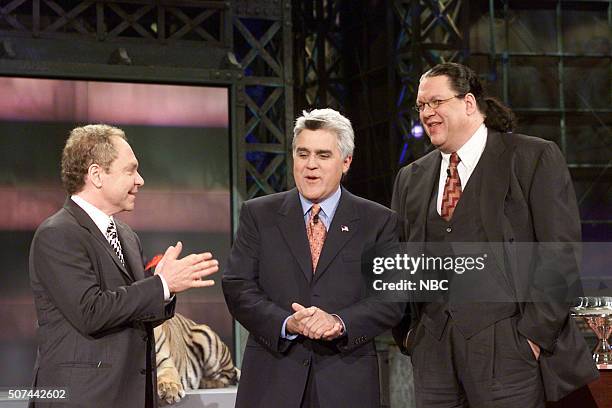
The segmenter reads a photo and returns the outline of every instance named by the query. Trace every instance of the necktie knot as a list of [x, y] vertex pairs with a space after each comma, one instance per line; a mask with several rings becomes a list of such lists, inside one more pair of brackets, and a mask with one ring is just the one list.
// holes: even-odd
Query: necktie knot
[[454, 169], [456, 169], [460, 161], [460, 159], [457, 153], [455, 152], [453, 152], [450, 157], [449, 168]]
[[319, 220], [319, 214], [321, 210], [321, 208], [319, 204], [313, 204], [310, 211], [310, 216], [313, 221], [313, 222], [317, 223]]

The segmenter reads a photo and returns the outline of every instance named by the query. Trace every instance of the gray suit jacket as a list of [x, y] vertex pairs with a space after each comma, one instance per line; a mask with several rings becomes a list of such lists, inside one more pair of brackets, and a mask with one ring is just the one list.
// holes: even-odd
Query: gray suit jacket
[[[500, 271], [506, 271], [506, 276], [511, 276], [511, 286], [518, 299], [537, 299], [537, 302], [520, 302], [519, 333], [542, 346], [540, 362], [547, 400], [555, 401], [599, 376], [583, 338], [569, 316], [569, 308], [548, 292], [545, 285], [533, 285], [539, 275], [530, 262], [534, 254], [517, 253], [514, 243], [543, 242], [581, 242], [580, 221], [573, 185], [563, 156], [554, 142], [518, 134], [505, 134], [489, 131], [487, 144], [479, 163], [483, 170], [480, 198], [481, 219], [489, 242], [503, 244], [490, 246]], [[422, 158], [401, 169], [395, 181], [392, 207], [400, 216], [403, 240], [411, 242], [424, 242], [425, 228], [432, 187], [438, 185], [441, 158], [439, 151], [435, 150]], [[558, 275], [568, 286], [575, 285], [578, 274], [577, 254], [569, 254], [565, 260], [551, 259]], [[396, 340], [402, 347], [410, 327], [415, 327], [420, 317], [420, 306], [412, 303], [402, 323], [394, 329]], [[470, 313], [468, 306], [463, 317], [469, 327], [470, 319], [479, 319], [482, 313]], [[547, 265], [540, 263], [537, 268], [545, 269]], [[404, 352], [411, 352], [403, 347]]]
[[155, 347], [152, 328], [163, 320], [171, 317], [174, 312], [175, 300], [165, 306], [162, 282], [158, 276], [145, 277], [141, 245], [137, 235], [125, 224], [117, 220], [116, 224], [128, 270], [122, 265], [114, 251], [91, 218], [72, 199], [67, 199], [63, 208], [42, 223], [35, 233], [30, 250], [30, 277], [38, 319], [38, 352], [33, 383], [35, 387], [62, 387], [68, 390], [67, 404], [31, 402], [30, 406], [113, 407], [145, 407], [156, 407]]
[[[377, 356], [373, 338], [397, 324], [401, 318], [404, 304], [377, 302], [366, 297], [366, 281], [361, 269], [362, 252], [369, 246], [397, 242], [397, 221], [394, 213], [381, 205], [355, 196], [343, 189], [339, 204], [328, 232], [315, 274], [312, 270], [310, 252], [302, 210], [297, 189], [247, 201], [242, 207], [239, 227], [223, 278], [223, 290], [231, 313], [250, 333], [246, 346], [236, 408], [299, 407], [310, 369], [316, 384], [320, 408], [333, 408], [345, 406], [376, 407], [380, 406]], [[345, 323], [347, 335], [333, 341], [312, 341], [301, 336], [292, 341], [280, 338], [282, 323], [292, 313], [291, 302], [297, 302], [305, 306], [315, 305], [328, 312], [338, 314]]]

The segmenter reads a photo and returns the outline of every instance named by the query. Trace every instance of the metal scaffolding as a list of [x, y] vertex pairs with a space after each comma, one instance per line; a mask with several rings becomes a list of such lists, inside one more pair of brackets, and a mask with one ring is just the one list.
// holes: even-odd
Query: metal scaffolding
[[342, 54], [344, 40], [341, 30], [341, 1], [325, 0], [294, 1], [294, 17], [295, 33], [294, 46], [295, 62], [294, 66], [296, 81], [295, 103], [298, 110], [328, 107], [342, 110], [345, 102], [345, 87], [343, 71]]
[[[487, 48], [473, 46], [469, 64], [489, 67], [488, 76], [505, 103], [512, 107], [519, 119], [518, 131], [552, 140], [557, 143], [566, 157], [577, 191], [585, 239], [605, 239], [600, 224], [611, 224], [609, 209], [612, 184], [612, 1], [532, 1], [488, 0], [488, 10], [482, 15], [488, 18]], [[479, 27], [472, 27], [472, 31], [478, 31]]]

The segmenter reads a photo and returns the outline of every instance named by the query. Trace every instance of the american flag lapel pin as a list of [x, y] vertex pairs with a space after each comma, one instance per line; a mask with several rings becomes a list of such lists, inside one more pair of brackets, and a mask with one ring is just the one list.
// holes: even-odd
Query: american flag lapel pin
[[349, 227], [345, 225], [342, 225], [341, 227], [341, 231], [344, 232], [349, 232]]

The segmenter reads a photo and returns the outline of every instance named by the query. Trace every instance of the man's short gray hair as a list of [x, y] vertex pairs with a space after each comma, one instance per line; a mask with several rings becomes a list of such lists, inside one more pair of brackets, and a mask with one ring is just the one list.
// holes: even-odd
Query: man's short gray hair
[[304, 130], [314, 130], [323, 129], [331, 131], [336, 134], [338, 147], [343, 160], [348, 156], [352, 156], [354, 149], [354, 132], [350, 120], [334, 109], [326, 108], [324, 109], [316, 109], [309, 112], [304, 110], [301, 116], [296, 119], [295, 125], [293, 133], [292, 150], [295, 151], [295, 142], [298, 135]]

